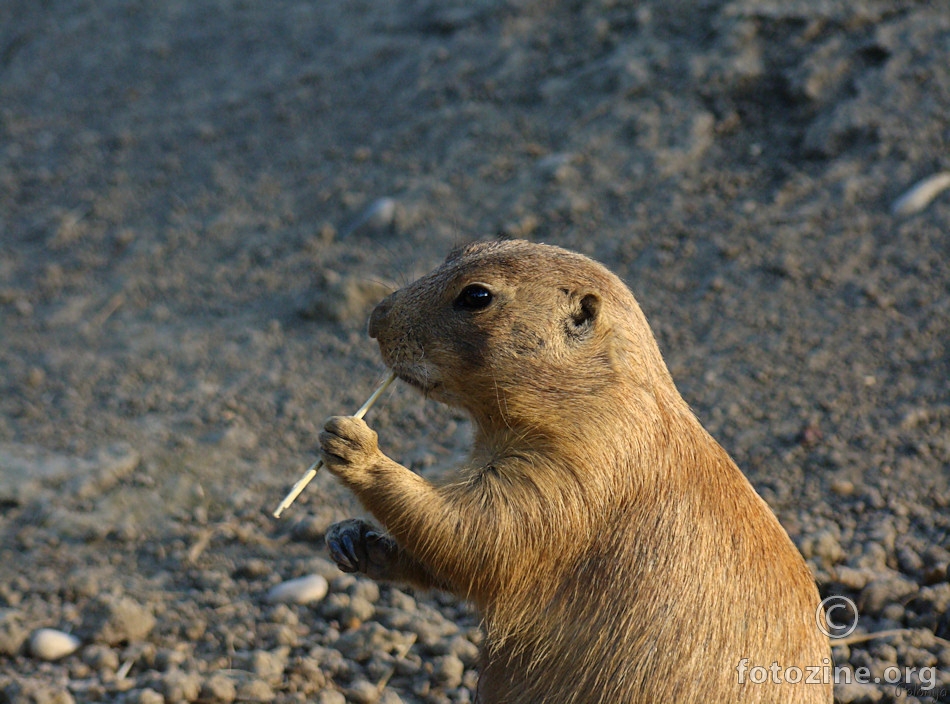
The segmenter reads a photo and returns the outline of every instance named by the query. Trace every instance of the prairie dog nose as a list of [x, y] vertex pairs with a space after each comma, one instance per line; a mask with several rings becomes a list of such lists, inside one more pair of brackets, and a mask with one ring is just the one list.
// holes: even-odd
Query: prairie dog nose
[[377, 304], [371, 313], [368, 326], [368, 333], [371, 338], [375, 339], [377, 338], [381, 328], [385, 323], [388, 314], [392, 306], [391, 300], [392, 296], [388, 296]]

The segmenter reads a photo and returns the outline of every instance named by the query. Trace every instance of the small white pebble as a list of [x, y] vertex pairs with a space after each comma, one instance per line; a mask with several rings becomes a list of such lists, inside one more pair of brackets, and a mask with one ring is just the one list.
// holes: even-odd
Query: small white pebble
[[389, 197], [383, 197], [375, 200], [348, 226], [344, 230], [340, 237], [342, 239], [356, 232], [364, 230], [371, 231], [381, 231], [391, 226], [396, 214], [396, 201]]
[[373, 704], [379, 700], [381, 692], [374, 684], [364, 679], [358, 679], [350, 684], [345, 693], [347, 700], [361, 704]]
[[832, 492], [839, 496], [850, 496], [854, 494], [855, 488], [853, 482], [845, 479], [837, 479], [831, 482], [831, 487]]
[[394, 199], [387, 197], [376, 199], [364, 212], [363, 217], [365, 224], [372, 228], [379, 229], [389, 226], [392, 222], [395, 214], [396, 203]]
[[326, 596], [329, 586], [327, 580], [319, 575], [310, 575], [286, 581], [271, 588], [266, 595], [266, 601], [273, 603], [283, 603], [304, 604], [321, 600]]
[[346, 704], [346, 697], [340, 692], [336, 690], [325, 689], [318, 694], [314, 704]]
[[37, 658], [48, 661], [54, 661], [72, 654], [80, 647], [81, 641], [73, 635], [51, 628], [42, 628], [33, 632], [30, 637], [29, 646], [31, 654]]
[[943, 191], [950, 188], [950, 172], [942, 172], [924, 179], [916, 184], [895, 201], [892, 207], [892, 214], [904, 216], [915, 214], [925, 209], [930, 203], [935, 198]]

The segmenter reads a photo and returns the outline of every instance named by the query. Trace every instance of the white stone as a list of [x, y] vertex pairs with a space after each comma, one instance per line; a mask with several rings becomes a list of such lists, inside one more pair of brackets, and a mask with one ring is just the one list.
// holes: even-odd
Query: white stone
[[285, 603], [304, 604], [321, 600], [326, 596], [329, 586], [327, 580], [322, 576], [314, 574], [286, 581], [271, 588], [268, 592], [266, 598], [269, 603]]
[[31, 634], [29, 645], [30, 651], [33, 656], [40, 659], [50, 661], [57, 660], [73, 653], [80, 647], [81, 641], [73, 635], [51, 628], [41, 628]]

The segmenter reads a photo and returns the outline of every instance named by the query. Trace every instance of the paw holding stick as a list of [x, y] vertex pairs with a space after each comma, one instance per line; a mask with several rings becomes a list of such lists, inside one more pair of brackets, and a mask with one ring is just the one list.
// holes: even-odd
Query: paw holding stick
[[327, 420], [319, 439], [325, 467], [351, 487], [365, 483], [367, 476], [383, 457], [378, 448], [378, 436], [363, 420], [355, 417], [334, 416]]
[[[309, 467], [302, 477], [298, 480], [273, 513], [274, 518], [279, 518], [284, 510], [290, 506], [314, 477], [319, 469], [324, 464], [322, 459]], [[391, 372], [381, 385], [377, 388], [358, 411], [354, 414], [353, 418], [362, 419], [365, 414], [375, 403], [382, 394], [396, 378], [395, 373]]]

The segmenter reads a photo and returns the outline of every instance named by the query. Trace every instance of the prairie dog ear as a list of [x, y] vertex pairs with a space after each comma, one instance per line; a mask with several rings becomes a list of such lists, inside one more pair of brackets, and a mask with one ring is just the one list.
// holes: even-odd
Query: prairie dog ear
[[578, 338], [583, 336], [592, 329], [600, 313], [601, 305], [601, 299], [597, 294], [589, 292], [575, 291], [570, 293], [569, 319], [567, 323], [567, 332], [570, 337]]

